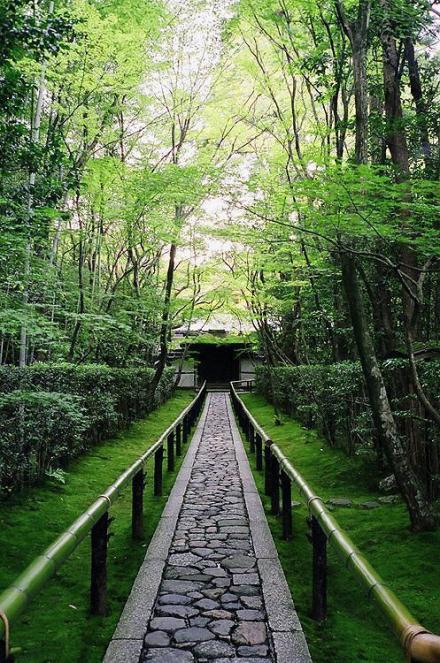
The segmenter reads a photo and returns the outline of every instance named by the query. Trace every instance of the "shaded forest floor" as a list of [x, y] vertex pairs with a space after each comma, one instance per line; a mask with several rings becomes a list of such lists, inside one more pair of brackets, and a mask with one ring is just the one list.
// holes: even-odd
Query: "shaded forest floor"
[[[12, 647], [21, 647], [22, 651], [17, 657], [17, 663], [100, 663], [161, 514], [176, 475], [164, 472], [164, 496], [159, 498], [152, 495], [152, 466], [150, 462], [147, 466], [147, 485], [145, 493], [145, 540], [133, 543], [131, 539], [131, 492], [129, 487], [111, 510], [111, 516], [115, 518], [110, 529], [108, 576], [108, 614], [104, 617], [92, 617], [88, 614], [90, 541], [85, 540], [18, 621], [12, 625]], [[70, 466], [65, 485], [48, 482], [0, 503], [0, 589], [7, 587], [32, 559], [37, 556], [136, 458], [153, 443], [191, 400], [192, 393], [179, 390], [173, 397], [143, 420], [135, 423], [120, 435], [96, 446]], [[181, 459], [176, 460], [176, 473], [180, 467]]]
[[[342, 450], [331, 449], [316, 431], [305, 430], [296, 420], [284, 417], [282, 426], [274, 425], [274, 409], [258, 394], [244, 394], [243, 399], [258, 421], [308, 481], [317, 494], [326, 499], [342, 497], [353, 500], [352, 508], [336, 507], [333, 514], [390, 587], [424, 626], [436, 632], [440, 632], [440, 601], [439, 566], [440, 532], [416, 534], [409, 531], [409, 522], [403, 502], [384, 505], [371, 510], [357, 509], [356, 504], [376, 499], [381, 494], [377, 489], [377, 474], [375, 466], [358, 457], [349, 459]], [[398, 643], [378, 608], [368, 600], [364, 591], [345, 568], [331, 546], [329, 547], [328, 618], [325, 623], [319, 624], [310, 619], [311, 593], [311, 546], [306, 538], [308, 530], [306, 523], [307, 510], [303, 499], [293, 490], [292, 498], [301, 502], [301, 506], [294, 509], [294, 539], [289, 542], [282, 541], [280, 520], [269, 515], [269, 500], [261, 495], [286, 576], [308, 640], [313, 660], [317, 663], [336, 661], [351, 663], [355, 661], [401, 663], [403, 655]], [[261, 473], [253, 472], [261, 494], [264, 487]]]

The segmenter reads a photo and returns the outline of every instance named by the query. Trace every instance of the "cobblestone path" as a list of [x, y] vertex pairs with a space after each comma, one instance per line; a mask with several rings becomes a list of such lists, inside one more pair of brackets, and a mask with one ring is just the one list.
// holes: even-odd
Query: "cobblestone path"
[[225, 394], [211, 394], [208, 414], [188, 485], [152, 617], [149, 622], [141, 657], [142, 663], [187, 663], [207, 661], [219, 663], [268, 663], [274, 661], [269, 639], [267, 617], [263, 603], [261, 586], [230, 425]]

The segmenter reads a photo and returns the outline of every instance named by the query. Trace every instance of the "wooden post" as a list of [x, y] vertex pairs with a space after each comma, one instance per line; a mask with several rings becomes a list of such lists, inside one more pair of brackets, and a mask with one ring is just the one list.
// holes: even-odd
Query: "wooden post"
[[0, 663], [15, 663], [15, 658], [14, 654], [9, 653], [7, 644], [6, 640], [0, 640]]
[[274, 515], [278, 515], [280, 510], [280, 502], [279, 469], [279, 462], [276, 456], [272, 455], [271, 462], [271, 513]]
[[[8, 663], [8, 658], [6, 649], [6, 641], [4, 640], [0, 640], [0, 663]], [[12, 663], [12, 661], [10, 658], [11, 662]]]
[[291, 492], [291, 481], [288, 475], [282, 470], [281, 475], [282, 508], [282, 515], [283, 537], [286, 541], [292, 538], [292, 533], [293, 529], [292, 524], [292, 515]]
[[90, 599], [90, 606], [91, 614], [101, 616], [105, 615], [106, 607], [107, 581], [107, 556], [108, 534], [109, 517], [108, 512], [105, 512], [93, 527], [91, 531], [91, 576]]
[[138, 540], [143, 538], [143, 509], [144, 505], [143, 502], [145, 479], [144, 469], [142, 469], [133, 477], [132, 484], [132, 538]]
[[181, 428], [181, 424], [178, 424], [175, 431], [176, 452], [177, 457], [182, 455], [182, 441]]
[[265, 445], [264, 453], [265, 465], [265, 492], [266, 496], [271, 496], [272, 492], [271, 481], [271, 458], [272, 456], [270, 447], [271, 443], [271, 440], [266, 440]]
[[313, 593], [312, 616], [313, 619], [321, 621], [325, 619], [327, 615], [327, 538], [318, 521], [313, 515], [311, 521], [311, 526], [313, 550]]
[[260, 472], [263, 468], [263, 456], [262, 443], [262, 439], [261, 435], [257, 433], [255, 437], [256, 459], [256, 469]]
[[170, 472], [174, 471], [175, 466], [174, 445], [174, 432], [172, 432], [168, 435], [167, 442], [167, 468]]
[[244, 411], [244, 409], [241, 403], [240, 402], [239, 411], [239, 419], [241, 426], [244, 431], [246, 430], [245, 425], [246, 427], [246, 421]]
[[183, 417], [183, 443], [186, 444], [188, 440], [189, 431], [188, 420], [188, 415], [185, 415], [184, 419]]
[[154, 469], [154, 496], [161, 496], [162, 494], [163, 481], [162, 477], [163, 455], [164, 455], [163, 446], [162, 446], [155, 452]]
[[253, 453], [255, 452], [255, 432], [253, 427], [249, 421], [249, 427], [248, 431], [249, 433], [248, 435], [250, 447], [250, 452]]

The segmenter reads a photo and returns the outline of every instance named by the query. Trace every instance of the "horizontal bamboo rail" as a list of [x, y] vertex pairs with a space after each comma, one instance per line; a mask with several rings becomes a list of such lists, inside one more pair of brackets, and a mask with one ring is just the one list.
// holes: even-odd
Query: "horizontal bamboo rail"
[[89, 533], [92, 537], [91, 610], [92, 614], [103, 614], [105, 610], [106, 582], [106, 575], [108, 512], [126, 486], [132, 481], [132, 530], [133, 538], [139, 538], [142, 534], [143, 509], [144, 467], [148, 460], [154, 456], [154, 495], [162, 495], [162, 478], [164, 446], [168, 453], [168, 469], [174, 470], [174, 450], [180, 456], [183, 442], [187, 441], [192, 427], [201, 411], [206, 393], [206, 381], [193, 400], [161, 435], [158, 440], [135, 461], [39, 556], [33, 560], [20, 576], [0, 595], [0, 663], [10, 663], [13, 659], [9, 652], [10, 638], [10, 625], [24, 610], [29, 601], [39, 592], [66, 561]]
[[[256, 452], [256, 469], [262, 469], [258, 451], [258, 446], [264, 447], [265, 492], [271, 497], [272, 513], [280, 514], [280, 486], [283, 495], [281, 513], [283, 520], [283, 532], [286, 539], [291, 538], [292, 532], [291, 509], [291, 483], [294, 483], [306, 500], [311, 520], [311, 538], [313, 545], [313, 601], [312, 616], [318, 620], [326, 617], [326, 542], [331, 543], [342, 558], [345, 565], [366, 588], [368, 597], [372, 597], [385, 615], [399, 639], [407, 660], [419, 663], [440, 663], [440, 636], [431, 633], [418, 622], [393, 592], [384, 583], [380, 576], [357, 548], [325, 506], [321, 498], [315, 494], [302, 476], [258, 423], [238, 395], [236, 387], [241, 381], [231, 382], [230, 390], [233, 407], [242, 428], [250, 444], [250, 448]], [[250, 388], [247, 380], [244, 387]]]

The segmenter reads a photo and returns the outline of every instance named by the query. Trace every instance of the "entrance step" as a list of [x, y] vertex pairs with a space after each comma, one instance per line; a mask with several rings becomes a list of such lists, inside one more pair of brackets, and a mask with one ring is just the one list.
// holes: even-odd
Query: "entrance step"
[[224, 382], [226, 383], [208, 383], [207, 386], [207, 391], [210, 392], [229, 392], [229, 383]]

